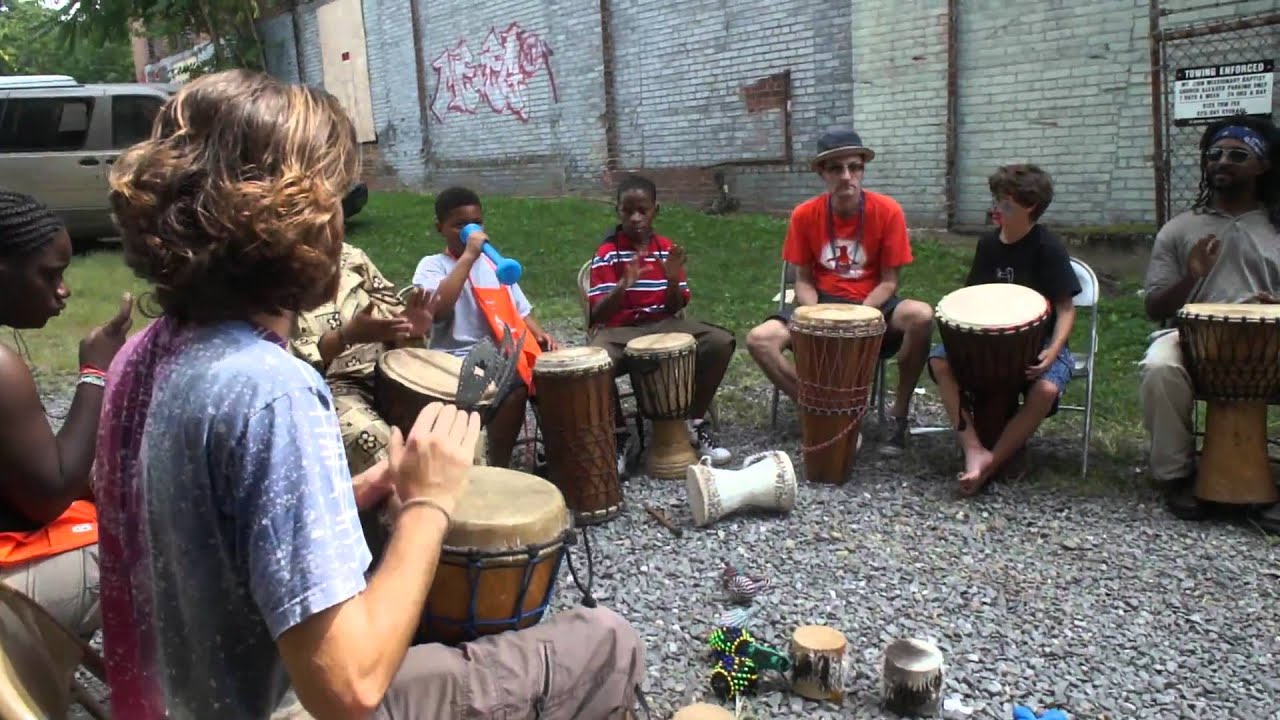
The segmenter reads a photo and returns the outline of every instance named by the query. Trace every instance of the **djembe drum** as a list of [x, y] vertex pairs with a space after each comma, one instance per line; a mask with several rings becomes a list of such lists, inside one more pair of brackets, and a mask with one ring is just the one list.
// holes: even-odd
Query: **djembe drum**
[[790, 647], [791, 677], [792, 691], [800, 696], [815, 700], [828, 700], [839, 703], [844, 699], [845, 663], [847, 640], [843, 633], [831, 627], [819, 625], [808, 625], [797, 628], [793, 634]]
[[[406, 439], [422, 409], [432, 402], [455, 403], [463, 359], [442, 351], [423, 348], [401, 348], [388, 351], [379, 357], [375, 370], [375, 406], [379, 414], [390, 426], [397, 427]], [[477, 443], [475, 463], [479, 465], [487, 464], [485, 434], [482, 430], [481, 441]], [[481, 408], [489, 407], [497, 396], [497, 390], [491, 386], [482, 397]]]
[[538, 359], [533, 371], [539, 397], [538, 414], [543, 435], [550, 480], [561, 490], [578, 526], [604, 522], [618, 516], [622, 507], [622, 491], [618, 475], [616, 452], [613, 364], [606, 350], [596, 347], [573, 347], [545, 353]]
[[797, 406], [801, 426], [805, 473], [808, 481], [841, 485], [847, 481], [859, 449], [861, 423], [869, 406], [870, 392], [886, 327], [882, 312], [877, 308], [863, 305], [822, 303], [797, 307], [790, 324], [791, 340], [798, 382]]
[[686, 491], [695, 526], [702, 527], [730, 514], [748, 508], [787, 513], [793, 509], [797, 492], [796, 476], [789, 456], [783, 451], [771, 451], [750, 456], [744, 460], [742, 468], [737, 471], [713, 468], [706, 457], [686, 469]]
[[885, 709], [901, 716], [935, 717], [941, 709], [945, 670], [942, 653], [933, 643], [913, 638], [892, 641], [885, 649], [881, 669], [881, 698]]
[[532, 475], [502, 468], [476, 466], [471, 469], [471, 483], [459, 501], [442, 552], [416, 638], [417, 642], [437, 642], [455, 644], [492, 634], [529, 627], [538, 623], [552, 600], [566, 540], [572, 528], [571, 515], [559, 490], [553, 484]]
[[1175, 316], [1184, 363], [1198, 397], [1207, 400], [1203, 446], [1194, 491], [1198, 499], [1224, 504], [1270, 504], [1280, 499], [1272, 476], [1267, 446], [1267, 403], [1280, 395], [1280, 305], [1258, 304], [1188, 304]]
[[671, 720], [734, 720], [737, 716], [732, 712], [720, 706], [700, 702], [684, 707], [676, 712]]
[[944, 296], [937, 306], [935, 314], [947, 360], [960, 388], [963, 408], [969, 411], [979, 439], [987, 449], [993, 448], [1007, 423], [1017, 411], [1021, 395], [1028, 383], [1026, 369], [1037, 363], [1043, 344], [1050, 308], [1048, 300], [1034, 289], [1011, 283], [991, 283], [964, 287]]
[[686, 333], [659, 333], [636, 338], [627, 343], [624, 350], [638, 410], [653, 426], [653, 440], [648, 450], [647, 471], [652, 477], [664, 479], [683, 479], [687, 467], [699, 462], [691, 443], [686, 422], [693, 395], [696, 354], [696, 338]]

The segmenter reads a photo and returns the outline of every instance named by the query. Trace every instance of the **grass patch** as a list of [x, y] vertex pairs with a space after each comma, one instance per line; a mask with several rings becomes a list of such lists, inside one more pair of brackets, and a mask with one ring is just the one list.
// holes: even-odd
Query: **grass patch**
[[[775, 308], [771, 300], [777, 289], [786, 219], [762, 215], [710, 216], [676, 206], [666, 206], [657, 220], [658, 231], [687, 247], [693, 300], [690, 313], [734, 330], [741, 350], [746, 332]], [[524, 264], [523, 286], [544, 323], [580, 326], [575, 273], [614, 222], [611, 205], [585, 199], [526, 199], [487, 197], [485, 224], [500, 250]], [[1141, 358], [1151, 324], [1144, 318], [1136, 278], [1119, 278], [1100, 308], [1100, 349], [1095, 390], [1094, 460], [1099, 462], [1098, 474], [1113, 477], [1134, 459], [1142, 436], [1138, 410], [1136, 362]], [[121, 291], [144, 289], [122, 262], [118, 251], [109, 249], [75, 258], [67, 278], [74, 294], [66, 313], [41, 331], [24, 333], [35, 363], [41, 372], [75, 372], [78, 342], [90, 328], [112, 316]], [[387, 277], [398, 284], [408, 282], [421, 256], [441, 251], [443, 241], [435, 230], [431, 197], [408, 193], [377, 192], [349, 228], [349, 241], [367, 251]], [[968, 269], [972, 250], [946, 243], [927, 234], [913, 233], [914, 262], [904, 273], [903, 295], [932, 303], [961, 285]], [[737, 387], [722, 397], [723, 413], [737, 421], [750, 409], [763, 424], [769, 419], [759, 416], [759, 401], [769, 395], [769, 385], [743, 352], [730, 369], [730, 382]], [[1077, 420], [1054, 420], [1046, 425], [1047, 432], [1077, 434]], [[1077, 323], [1073, 346], [1082, 347], [1086, 329], [1083, 315]], [[1076, 381], [1067, 399], [1074, 403], [1083, 398], [1084, 382]], [[1067, 458], [1062, 471], [1076, 471]], [[135, 315], [135, 330], [146, 322]]]

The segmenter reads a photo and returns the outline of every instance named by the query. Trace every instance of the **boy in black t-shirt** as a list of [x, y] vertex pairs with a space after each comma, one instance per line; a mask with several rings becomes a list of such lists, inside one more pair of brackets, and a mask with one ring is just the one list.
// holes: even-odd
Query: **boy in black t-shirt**
[[[999, 229], [979, 238], [966, 286], [1001, 282], [1016, 283], [1036, 290], [1048, 299], [1052, 307], [1046, 331], [1045, 346], [1034, 365], [1027, 368], [1023, 405], [1004, 429], [994, 447], [987, 449], [979, 440], [971, 418], [965, 413], [964, 429], [956, 432], [965, 455], [965, 467], [958, 477], [962, 494], [973, 495], [985, 485], [993, 472], [1015, 457], [1043, 420], [1056, 412], [1058, 401], [1071, 378], [1074, 362], [1067, 343], [1076, 316], [1072, 298], [1082, 290], [1062, 241], [1037, 222], [1053, 199], [1052, 179], [1036, 165], [1011, 165], [1001, 167], [988, 179], [995, 206], [993, 216]], [[929, 368], [954, 426], [960, 426], [961, 412], [958, 383], [948, 364], [942, 344], [934, 347], [929, 358]]]

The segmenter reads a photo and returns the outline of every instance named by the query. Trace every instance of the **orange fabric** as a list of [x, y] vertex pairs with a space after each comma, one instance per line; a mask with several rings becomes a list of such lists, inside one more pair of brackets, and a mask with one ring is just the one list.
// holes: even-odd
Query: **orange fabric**
[[889, 196], [865, 190], [861, 229], [858, 217], [840, 218], [829, 211], [829, 195], [825, 193], [798, 205], [792, 212], [783, 251], [783, 259], [794, 265], [812, 267], [816, 288], [820, 292], [860, 303], [881, 281], [883, 269], [900, 267], [913, 261], [904, 214], [899, 203]]
[[497, 341], [509, 326], [513, 338], [521, 343], [517, 360], [517, 370], [528, 388], [531, 396], [534, 392], [532, 369], [543, 350], [534, 339], [522, 317], [518, 313], [510, 292], [507, 287], [491, 288], [481, 288], [472, 283], [472, 290], [478, 306], [488, 321]]
[[48, 525], [35, 531], [0, 533], [0, 567], [24, 564], [88, 546], [98, 542], [98, 520], [95, 505], [85, 501], [76, 501], [71, 504], [63, 514]]

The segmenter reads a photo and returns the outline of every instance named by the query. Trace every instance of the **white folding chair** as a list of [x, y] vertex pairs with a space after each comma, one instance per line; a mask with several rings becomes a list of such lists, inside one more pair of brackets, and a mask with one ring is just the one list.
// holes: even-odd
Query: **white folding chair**
[[[779, 293], [772, 300], [778, 303], [777, 312], [782, 313], [794, 306], [794, 295], [795, 267], [784, 260], [782, 268]], [[886, 363], [884, 358], [878, 360], [873, 380], [872, 395], [876, 403], [878, 422], [885, 422], [885, 379]], [[772, 391], [770, 428], [776, 429], [778, 411], [780, 399], [780, 389], [775, 385]]]
[[1083, 405], [1060, 404], [1058, 410], [1083, 412], [1081, 478], [1087, 476], [1093, 410], [1092, 406], [1096, 357], [1098, 348], [1098, 306], [1100, 299], [1100, 287], [1095, 273], [1087, 264], [1077, 258], [1071, 258], [1071, 264], [1081, 287], [1081, 292], [1073, 298], [1073, 302], [1077, 309], [1077, 319], [1081, 315], [1080, 311], [1087, 311], [1088, 323], [1088, 341], [1085, 347], [1071, 346], [1074, 361], [1072, 378], [1084, 378], [1086, 382], [1085, 400]]

